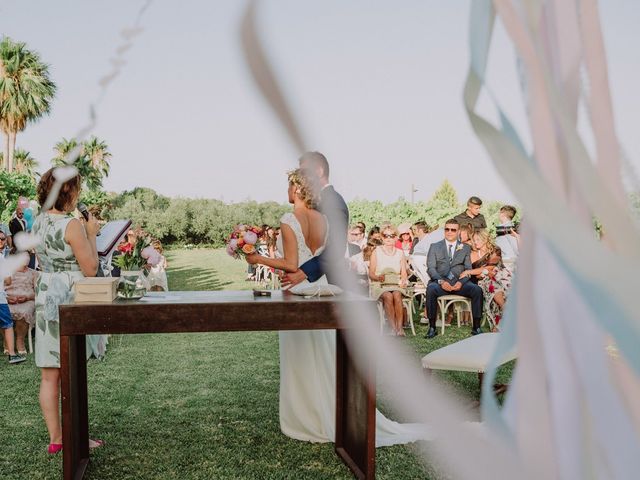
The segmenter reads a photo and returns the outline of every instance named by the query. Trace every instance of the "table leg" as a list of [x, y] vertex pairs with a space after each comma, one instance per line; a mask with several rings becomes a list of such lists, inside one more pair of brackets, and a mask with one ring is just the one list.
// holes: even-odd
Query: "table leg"
[[348, 350], [344, 332], [338, 330], [336, 335], [337, 357], [336, 424], [336, 437], [335, 448], [337, 453], [358, 479], [375, 479], [375, 438], [376, 416], [375, 391], [375, 368], [371, 365], [367, 365], [364, 374], [357, 370], [353, 359]]
[[62, 416], [63, 444], [63, 479], [68, 480], [77, 480], [82, 479], [89, 463], [88, 406], [87, 382], [86, 341], [85, 335], [60, 336]]

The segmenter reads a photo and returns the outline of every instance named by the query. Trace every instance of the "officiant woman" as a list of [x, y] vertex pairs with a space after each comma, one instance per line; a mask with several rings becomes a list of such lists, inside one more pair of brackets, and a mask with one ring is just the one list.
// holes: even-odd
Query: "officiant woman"
[[[60, 398], [60, 350], [58, 305], [72, 300], [72, 289], [75, 282], [81, 278], [95, 276], [98, 268], [98, 259], [96, 245], [96, 236], [99, 230], [99, 226], [95, 218], [90, 215], [88, 220], [74, 218], [70, 214], [76, 207], [81, 190], [82, 180], [78, 175], [63, 183], [52, 207], [37, 217], [32, 230], [38, 241], [36, 252], [41, 271], [36, 287], [35, 307], [36, 311], [36, 365], [41, 368], [40, 405], [49, 435], [48, 453], [54, 454], [62, 450], [62, 434], [59, 410]], [[38, 203], [44, 206], [55, 185], [54, 169], [50, 169], [42, 176], [37, 188]], [[100, 446], [100, 441], [90, 441], [90, 447]]]

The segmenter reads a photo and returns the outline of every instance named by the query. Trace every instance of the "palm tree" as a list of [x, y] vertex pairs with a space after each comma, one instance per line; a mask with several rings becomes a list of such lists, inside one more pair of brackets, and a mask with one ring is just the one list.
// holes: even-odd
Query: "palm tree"
[[[103, 180], [109, 175], [110, 167], [108, 160], [112, 156], [108, 149], [107, 143], [93, 136], [90, 139], [82, 143], [78, 155], [73, 162], [79, 173], [89, 190], [100, 190]], [[65, 163], [65, 158], [70, 152], [78, 147], [77, 141], [73, 138], [68, 140], [64, 138], [55, 145], [56, 156], [51, 162], [56, 166], [63, 166]]]
[[49, 77], [48, 66], [41, 62], [39, 54], [26, 48], [26, 44], [22, 42], [14, 42], [6, 36], [0, 43], [0, 128], [5, 136], [4, 160], [7, 170], [12, 172], [17, 132], [24, 130], [27, 124], [35, 121], [50, 111], [51, 101], [55, 97], [56, 87]]
[[94, 136], [91, 137], [91, 138], [83, 143], [83, 151], [91, 167], [91, 175], [87, 179], [87, 186], [92, 190], [97, 190], [102, 186], [102, 182], [104, 178], [108, 177], [110, 170], [110, 166], [108, 162], [112, 155], [108, 150], [107, 143]]
[[31, 156], [30, 152], [23, 149], [16, 149], [14, 155], [14, 163], [15, 171], [24, 174], [28, 175], [33, 178], [36, 174], [35, 170], [39, 165], [36, 159]]
[[[14, 153], [14, 171], [23, 174], [27, 175], [33, 178], [36, 174], [35, 170], [39, 164], [35, 158], [31, 156], [30, 152], [22, 149], [16, 149]], [[0, 164], [4, 164], [4, 154], [0, 152]]]

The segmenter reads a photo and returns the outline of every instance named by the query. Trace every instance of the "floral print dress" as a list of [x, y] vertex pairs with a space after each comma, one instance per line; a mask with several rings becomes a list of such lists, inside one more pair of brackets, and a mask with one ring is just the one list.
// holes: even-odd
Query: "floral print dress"
[[482, 288], [483, 294], [483, 307], [484, 313], [490, 321], [491, 325], [498, 326], [503, 315], [503, 310], [494, 300], [495, 294], [502, 292], [506, 301], [511, 285], [513, 272], [503, 264], [501, 252], [500, 248], [496, 248], [495, 252], [489, 253], [472, 263], [473, 269], [489, 266], [495, 267], [491, 276], [485, 276], [478, 280], [478, 285]]
[[[68, 224], [73, 217], [63, 214], [45, 213], [37, 218], [34, 223], [32, 231], [39, 240], [36, 252], [41, 271], [36, 284], [35, 312], [36, 324], [36, 345], [35, 349], [36, 365], [41, 368], [60, 368], [60, 350], [58, 305], [73, 302], [73, 286], [75, 281], [84, 278], [70, 245], [63, 239]], [[106, 336], [102, 335], [87, 336], [87, 359], [93, 354], [98, 358], [102, 357], [106, 350]]]
[[[32, 297], [35, 293], [34, 289], [38, 276], [38, 272], [30, 269], [16, 271], [11, 277], [11, 284], [5, 288], [6, 294], [10, 296], [21, 296]], [[9, 308], [14, 321], [23, 320], [31, 326], [35, 326], [35, 309], [34, 300], [29, 300], [22, 303], [10, 304]]]

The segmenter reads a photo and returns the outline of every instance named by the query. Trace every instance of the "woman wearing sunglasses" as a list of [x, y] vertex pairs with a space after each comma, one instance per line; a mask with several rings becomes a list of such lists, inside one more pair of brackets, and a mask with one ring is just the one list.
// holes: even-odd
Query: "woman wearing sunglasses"
[[387, 225], [382, 231], [382, 238], [383, 244], [375, 249], [371, 255], [369, 267], [369, 277], [371, 281], [371, 296], [382, 301], [392, 334], [396, 336], [405, 336], [403, 328], [403, 294], [407, 286], [407, 263], [403, 251], [396, 248], [397, 230], [393, 225]]

